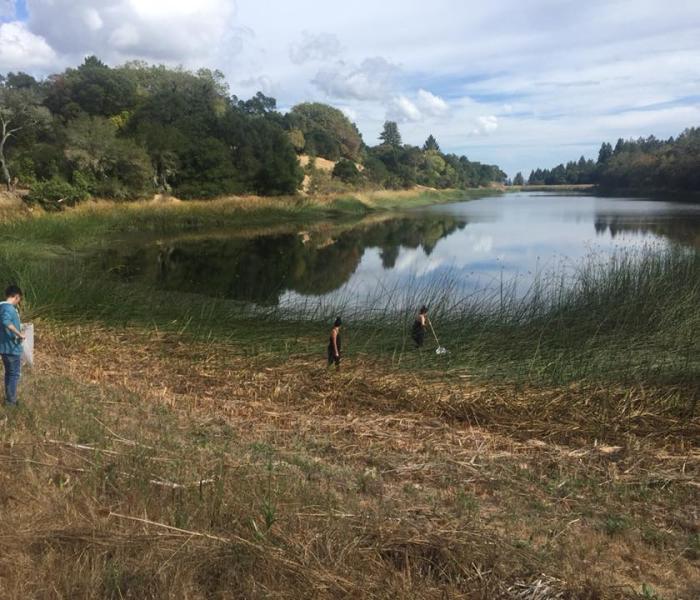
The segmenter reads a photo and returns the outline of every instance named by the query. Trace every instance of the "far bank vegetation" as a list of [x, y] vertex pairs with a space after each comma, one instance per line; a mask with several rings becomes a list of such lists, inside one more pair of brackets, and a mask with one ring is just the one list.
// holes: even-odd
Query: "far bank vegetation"
[[[203, 69], [193, 72], [134, 61], [113, 69], [92, 55], [79, 66], [39, 81], [25, 73], [0, 74], [0, 175], [6, 190], [23, 190], [27, 200], [53, 208], [72, 205], [90, 197], [118, 200], [138, 199], [164, 193], [185, 199], [235, 195], [283, 196], [296, 194], [303, 189], [314, 193], [374, 189], [409, 189], [419, 185], [438, 189], [483, 187], [503, 182], [506, 176], [496, 165], [484, 165], [461, 156], [443, 153], [431, 134], [421, 148], [403, 142], [396, 122], [386, 122], [376, 146], [366, 145], [356, 125], [339, 109], [320, 103], [300, 103], [285, 114], [277, 109], [276, 100], [260, 92], [246, 101], [234, 95], [220, 72]], [[308, 156], [305, 168], [300, 163], [299, 156]]]

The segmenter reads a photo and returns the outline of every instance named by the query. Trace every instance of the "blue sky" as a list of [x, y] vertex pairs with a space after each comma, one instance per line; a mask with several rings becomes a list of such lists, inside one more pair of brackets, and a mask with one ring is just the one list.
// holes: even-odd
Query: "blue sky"
[[237, 96], [253, 95], [259, 89], [275, 97], [283, 110], [302, 100], [318, 100], [338, 106], [356, 121], [367, 143], [374, 143], [385, 119], [397, 120], [406, 142], [420, 144], [432, 132], [445, 150], [466, 154], [470, 159], [499, 164], [511, 175], [540, 166], [549, 166], [584, 155], [595, 158], [600, 142], [651, 134], [666, 138], [700, 122], [700, 3], [696, 0], [554, 0], [430, 1], [366, 0], [346, 1], [279, 0], [0, 0], [0, 72], [22, 70], [43, 76], [81, 62], [85, 55], [96, 54], [112, 65], [136, 59], [195, 68], [203, 66], [222, 69]]

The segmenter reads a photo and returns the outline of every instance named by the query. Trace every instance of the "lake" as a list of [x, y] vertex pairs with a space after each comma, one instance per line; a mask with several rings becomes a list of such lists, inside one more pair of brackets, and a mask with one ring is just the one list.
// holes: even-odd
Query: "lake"
[[199, 231], [175, 237], [129, 238], [108, 246], [97, 257], [100, 268], [123, 280], [163, 290], [182, 291], [270, 306], [294, 307], [333, 306], [371, 310], [410, 307], [417, 303], [446, 299], [454, 303], [465, 296], [502, 294], [504, 289], [521, 297], [536, 283], [553, 276], [563, 280], [584, 262], [609, 260], [612, 255], [650, 248], [662, 249], [671, 244], [700, 246], [700, 205], [660, 200], [607, 198], [587, 195], [562, 195], [538, 192], [520, 192], [390, 214], [373, 215], [357, 222], [331, 221], [304, 227], [284, 225], [262, 231]]

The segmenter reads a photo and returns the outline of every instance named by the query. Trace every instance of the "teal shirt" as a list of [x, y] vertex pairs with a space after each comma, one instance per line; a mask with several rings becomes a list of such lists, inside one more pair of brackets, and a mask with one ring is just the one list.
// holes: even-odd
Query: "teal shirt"
[[22, 345], [21, 341], [14, 333], [10, 332], [7, 328], [10, 324], [14, 325], [17, 330], [21, 332], [21, 324], [18, 310], [15, 306], [6, 302], [0, 302], [0, 354], [17, 355], [22, 355]]

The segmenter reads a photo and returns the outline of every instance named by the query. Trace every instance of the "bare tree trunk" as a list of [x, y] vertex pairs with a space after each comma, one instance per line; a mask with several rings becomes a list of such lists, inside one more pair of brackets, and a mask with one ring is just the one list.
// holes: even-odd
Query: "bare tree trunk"
[[10, 129], [9, 126], [9, 121], [6, 120], [0, 115], [0, 122], [2, 125], [2, 131], [0, 135], [0, 168], [7, 187], [8, 192], [13, 190], [12, 180], [7, 163], [4, 152], [5, 145], [8, 139], [15, 133], [23, 128], [23, 126]]
[[4, 154], [4, 139], [0, 145], [0, 169], [8, 191], [12, 191], [12, 184], [11, 177], [6, 161]]
[[8, 123], [2, 118], [2, 129], [0, 143], [0, 169], [8, 191], [11, 191], [11, 177], [4, 154], [4, 148], [6, 143], [12, 132], [8, 130]]

